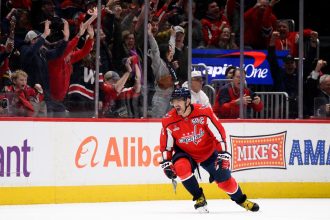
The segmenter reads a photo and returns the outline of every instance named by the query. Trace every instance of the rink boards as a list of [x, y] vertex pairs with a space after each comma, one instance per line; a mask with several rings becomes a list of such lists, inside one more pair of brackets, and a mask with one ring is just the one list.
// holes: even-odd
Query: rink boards
[[[58, 120], [42, 119], [32, 121], [19, 119], [1, 120], [0, 159], [0, 204], [66, 203], [81, 202], [130, 201], [176, 199], [191, 199], [179, 183], [175, 195], [170, 180], [165, 177], [158, 163], [160, 157], [159, 150], [159, 137], [161, 126], [160, 120], [76, 120], [62, 119]], [[233, 157], [231, 163], [234, 177], [237, 179], [245, 193], [251, 198], [330, 198], [330, 121], [313, 121], [287, 120], [283, 121], [237, 120], [224, 120], [223, 124], [227, 133], [227, 140]], [[227, 198], [227, 195], [217, 188], [216, 184], [209, 184], [207, 174], [201, 169], [201, 184], [210, 199]]]

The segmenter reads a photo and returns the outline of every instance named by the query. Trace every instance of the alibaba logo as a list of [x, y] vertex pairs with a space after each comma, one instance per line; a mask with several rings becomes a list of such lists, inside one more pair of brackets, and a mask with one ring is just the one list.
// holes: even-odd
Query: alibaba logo
[[92, 147], [94, 143], [94, 149], [93, 154], [90, 161], [91, 167], [95, 167], [99, 162], [95, 162], [95, 157], [97, 152], [98, 146], [98, 142], [97, 138], [93, 136], [90, 136], [88, 137], [81, 142], [83, 143], [80, 144], [76, 153], [75, 162], [76, 167], [81, 168], [85, 167], [88, 164], [80, 164], [79, 162], [82, 156], [84, 155], [87, 157], [89, 156], [86, 156], [89, 152], [88, 146], [92, 145]]
[[162, 155], [159, 149], [159, 145], [157, 145], [152, 148], [147, 145], [143, 144], [143, 137], [124, 137], [120, 138], [114, 137], [110, 137], [107, 146], [102, 146], [102, 143], [99, 148], [99, 142], [97, 138], [98, 137], [90, 136], [82, 140], [82, 141], [77, 149], [75, 156], [75, 163], [76, 167], [80, 169], [89, 167], [94, 168], [97, 166], [110, 167], [108, 166], [123, 167], [133, 167], [137, 166], [140, 167], [159, 166], [159, 162]]
[[[245, 56], [250, 57], [254, 59], [254, 64], [253, 62], [254, 67], [258, 67], [260, 65], [264, 62], [266, 58], [266, 54], [264, 52], [252, 51], [247, 51], [243, 53], [244, 55]], [[225, 57], [235, 57], [240, 55], [240, 52], [235, 52], [231, 53], [217, 56], [218, 57], [224, 58]]]

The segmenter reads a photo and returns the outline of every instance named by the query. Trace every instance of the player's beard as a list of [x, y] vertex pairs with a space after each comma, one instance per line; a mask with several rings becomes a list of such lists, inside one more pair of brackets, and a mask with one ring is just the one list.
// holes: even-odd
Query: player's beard
[[184, 115], [188, 109], [189, 105], [187, 102], [188, 101], [185, 101], [184, 106], [180, 106], [180, 105], [175, 107], [177, 114], [181, 116], [185, 116]]
[[180, 106], [179, 106], [175, 107], [175, 108], [178, 115], [183, 115], [184, 111], [184, 109]]

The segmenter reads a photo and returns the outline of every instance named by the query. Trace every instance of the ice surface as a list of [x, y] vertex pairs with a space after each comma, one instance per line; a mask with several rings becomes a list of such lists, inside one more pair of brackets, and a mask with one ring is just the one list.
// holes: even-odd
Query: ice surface
[[95, 203], [63, 204], [29, 205], [16, 205], [0, 206], [0, 220], [57, 220], [61, 219], [80, 220], [95, 220], [114, 219], [118, 220], [131, 219], [156, 220], [167, 220], [178, 219], [201, 220], [201, 215], [203, 220], [227, 219], [230, 220], [283, 220], [330, 220], [330, 199], [252, 199], [259, 204], [260, 208], [259, 212], [249, 212], [238, 206], [229, 199], [222, 199], [220, 200], [208, 200], [208, 206], [210, 213], [206, 214], [201, 214], [195, 211], [193, 207], [194, 202], [186, 200], [164, 201], [123, 202]]

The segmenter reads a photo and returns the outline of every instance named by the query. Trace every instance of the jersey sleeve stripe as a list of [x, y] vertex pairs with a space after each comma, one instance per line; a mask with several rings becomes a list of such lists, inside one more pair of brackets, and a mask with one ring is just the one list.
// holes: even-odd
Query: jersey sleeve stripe
[[174, 143], [174, 141], [171, 130], [167, 128], [166, 130], [167, 134], [167, 138], [166, 149], [167, 151], [171, 151], [173, 147]]
[[220, 132], [216, 126], [213, 122], [208, 116], [207, 119], [208, 126], [211, 131], [216, 138], [219, 142], [223, 142], [223, 139]]

